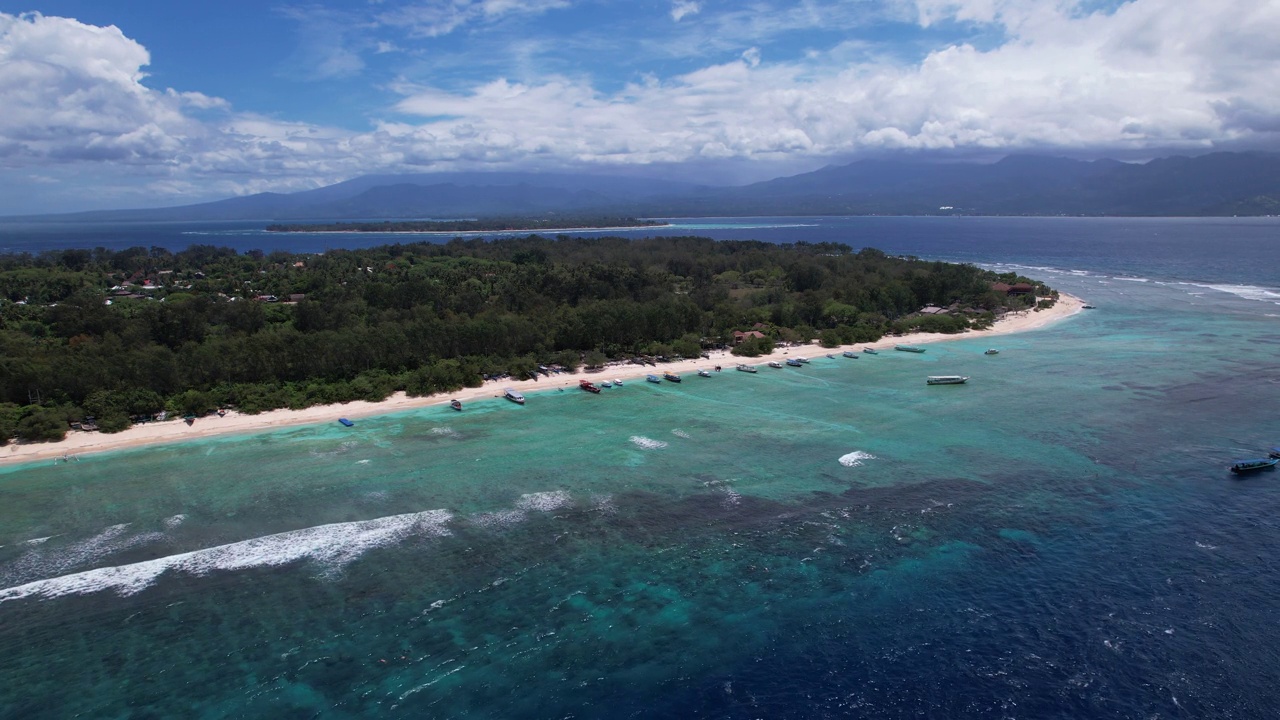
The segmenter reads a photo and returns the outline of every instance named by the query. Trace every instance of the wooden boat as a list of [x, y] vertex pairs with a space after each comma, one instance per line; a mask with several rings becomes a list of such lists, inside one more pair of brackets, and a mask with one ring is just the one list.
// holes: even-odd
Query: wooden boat
[[846, 351], [841, 354], [846, 358], [856, 359], [860, 356], [858, 354], [852, 351]]
[[455, 399], [450, 401], [450, 407], [456, 411], [461, 411], [463, 408], [462, 404], [459, 400]]
[[669, 372], [664, 372], [662, 378], [670, 382], [679, 383], [681, 382], [681, 378], [679, 375]]
[[969, 378], [968, 376], [948, 375], [943, 376], [928, 376], [927, 381], [927, 385], [953, 385], [966, 383]]
[[895, 345], [894, 348], [897, 351], [907, 352], [914, 353], [925, 353], [927, 349], [914, 346], [902, 345]]
[[736, 368], [738, 371], [750, 373], [757, 373], [757, 368], [747, 365], [743, 364], [739, 364]]
[[1280, 461], [1280, 459], [1274, 458], [1263, 458], [1259, 459], [1241, 460], [1234, 463], [1230, 468], [1231, 472], [1237, 474], [1244, 474], [1268, 470], [1273, 470]]
[[588, 380], [580, 380], [579, 386], [581, 390], [597, 394], [601, 393], [601, 389]]
[[504, 391], [504, 398], [521, 405], [525, 404], [525, 398], [521, 393], [510, 388], [506, 388]]
[[984, 354], [987, 355], [995, 355], [1000, 353], [997, 349], [987, 349]]
[[804, 364], [798, 359], [794, 358], [789, 358], [791, 359], [786, 360], [786, 365], [794, 367], [800, 367]]
[[781, 368], [784, 366], [780, 362], [776, 361], [768, 361], [768, 366], [772, 368]]
[[354, 426], [354, 422], [346, 418], [339, 418], [338, 422], [346, 427], [350, 427]]
[[650, 374], [645, 377], [647, 381], [655, 384], [660, 383], [662, 379], [656, 375]]
[[872, 348], [863, 348], [862, 352], [866, 354], [874, 355], [878, 354], [878, 351]]

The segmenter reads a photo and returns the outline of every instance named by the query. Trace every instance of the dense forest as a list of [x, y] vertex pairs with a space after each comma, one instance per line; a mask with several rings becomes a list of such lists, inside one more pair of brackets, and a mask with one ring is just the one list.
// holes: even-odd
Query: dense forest
[[543, 364], [573, 369], [636, 356], [689, 356], [734, 343], [734, 332], [756, 329], [766, 336], [736, 345], [734, 352], [749, 355], [768, 351], [777, 342], [819, 341], [826, 346], [875, 340], [887, 333], [919, 329], [954, 332], [989, 324], [1001, 310], [1051, 303], [1052, 291], [1035, 282], [1029, 294], [1009, 294], [1007, 283], [1030, 281], [969, 266], [891, 257], [875, 249], [854, 250], [842, 244], [775, 244], [690, 237], [633, 240], [526, 237], [496, 240], [458, 239], [309, 254], [270, 253], [199, 245], [175, 254], [161, 248], [75, 250], [0, 256], [0, 441], [61, 439], [73, 424], [112, 432], [159, 414], [198, 415], [226, 406], [245, 412], [363, 399], [381, 400], [397, 390], [422, 395], [482, 384], [484, 376], [529, 376]]
[[323, 224], [269, 224], [265, 229], [271, 232], [367, 232], [377, 233], [402, 232], [474, 232], [563, 230], [597, 228], [627, 228], [660, 226], [661, 222], [625, 217], [588, 217], [555, 216], [538, 218], [502, 218], [459, 220], [379, 221], [373, 222], [339, 222]]

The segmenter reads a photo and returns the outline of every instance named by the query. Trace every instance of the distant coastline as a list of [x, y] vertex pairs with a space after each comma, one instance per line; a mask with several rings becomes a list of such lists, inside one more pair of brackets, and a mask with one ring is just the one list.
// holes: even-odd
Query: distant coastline
[[[44, 443], [15, 442], [0, 450], [0, 466], [77, 459], [84, 455], [230, 435], [249, 435], [287, 427], [334, 422], [340, 417], [357, 419], [448, 404], [454, 398], [466, 403], [483, 400], [501, 401], [502, 390], [509, 387], [525, 394], [575, 388], [582, 378], [640, 380], [653, 370], [637, 365], [615, 364], [598, 373], [584, 372], [550, 377], [543, 380], [506, 380], [485, 382], [484, 386], [412, 398], [401, 391], [379, 402], [360, 401], [314, 406], [299, 410], [279, 409], [252, 415], [231, 411], [224, 417], [201, 418], [189, 425], [177, 420], [136, 425], [116, 434], [75, 431], [61, 441]], [[921, 345], [954, 340], [1001, 336], [1043, 328], [1083, 311], [1084, 300], [1062, 292], [1052, 308], [1006, 314], [987, 329], [954, 334], [916, 333], [830, 348], [809, 344], [779, 349], [768, 355], [754, 358], [735, 357], [726, 351], [713, 354], [711, 358], [697, 358], [662, 364], [658, 371], [682, 374], [721, 365], [724, 373], [732, 373], [739, 363], [763, 367], [768, 361], [782, 361], [794, 355], [811, 354], [814, 358], [834, 354], [839, 361], [843, 351], [858, 351], [862, 348], [887, 349], [899, 344]], [[529, 399], [536, 405], [536, 394]]]
[[669, 223], [643, 219], [610, 217], [576, 220], [561, 218], [550, 219], [530, 218], [504, 218], [480, 220], [404, 221], [354, 222], [339, 222], [319, 224], [271, 224], [264, 229], [268, 232], [333, 233], [425, 234], [501, 232], [556, 232], [582, 230], [619, 230], [654, 227], [668, 227]]

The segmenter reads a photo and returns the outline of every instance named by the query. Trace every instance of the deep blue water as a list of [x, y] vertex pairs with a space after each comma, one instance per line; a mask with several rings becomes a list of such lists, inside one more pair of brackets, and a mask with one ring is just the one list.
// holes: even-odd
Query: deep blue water
[[[690, 378], [679, 386], [632, 383], [601, 394], [535, 392], [525, 407], [478, 401], [462, 413], [433, 408], [362, 421], [350, 430], [334, 424], [87, 457], [79, 463], [0, 468], [0, 717], [532, 718], [1263, 718], [1280, 706], [1280, 472], [1236, 480], [1225, 467], [1280, 443], [1280, 288], [1275, 220], [1156, 220], [856, 218], [695, 222], [677, 232], [781, 241], [838, 240], [897, 253], [1013, 267], [1099, 306], [1045, 330], [930, 345], [927, 353], [816, 360], [802, 369]], [[966, 387], [926, 387], [924, 374], [972, 375]], [[203, 241], [242, 247], [263, 235], [236, 231]]]

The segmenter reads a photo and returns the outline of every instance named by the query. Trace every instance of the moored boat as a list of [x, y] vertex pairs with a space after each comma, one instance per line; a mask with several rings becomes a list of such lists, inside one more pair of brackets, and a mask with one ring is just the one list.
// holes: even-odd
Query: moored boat
[[994, 355], [999, 354], [999, 350], [995, 349], [987, 349], [984, 354], [987, 355]]
[[338, 422], [346, 427], [352, 427], [354, 424], [354, 422], [346, 418], [339, 418]]
[[782, 368], [783, 366], [781, 362], [775, 361], [768, 361], [768, 366], [772, 368]]
[[662, 378], [670, 382], [679, 383], [681, 382], [681, 377], [674, 373], [668, 372], [664, 372]]
[[711, 376], [710, 372], [704, 369], [700, 369], [697, 373], [699, 377], [709, 377]]
[[515, 390], [507, 387], [504, 391], [504, 397], [509, 400], [518, 404], [523, 405], [525, 402], [525, 398], [522, 394]]
[[579, 382], [580, 389], [589, 392], [597, 394], [601, 392], [601, 389], [588, 380], [584, 379]]
[[966, 383], [969, 378], [968, 376], [950, 375], [942, 376], [927, 376], [927, 385], [949, 385], [962, 384]]
[[872, 348], [863, 348], [862, 352], [866, 354], [874, 355], [878, 354], [878, 351]]
[[456, 411], [461, 411], [463, 408], [462, 404], [458, 399], [453, 399], [450, 403], [451, 408]]
[[1081, 309], [1096, 309], [1096, 306], [1089, 304], [1083, 304]]
[[860, 356], [858, 354], [852, 351], [846, 351], [842, 353], [843, 357], [848, 358], [856, 359]]
[[915, 346], [903, 345], [895, 345], [894, 348], [897, 351], [916, 353], [922, 353], [926, 352], [926, 349]]
[[756, 373], [758, 368], [744, 364], [740, 364], [735, 368], [739, 371], [751, 373]]
[[1236, 461], [1230, 468], [1231, 473], [1242, 474], [1274, 469], [1280, 460], [1276, 458], [1262, 458], [1258, 459], [1253, 459]]
[[612, 385], [613, 386], [611, 381], [605, 380], [600, 385], [600, 387], [605, 388], [612, 388]]
[[811, 363], [809, 359], [805, 357], [796, 357], [795, 360], [802, 364], [806, 364]]
[[655, 384], [660, 383], [662, 379], [656, 375], [650, 374], [645, 377], [647, 381]]
[[1280, 447], [1272, 447], [1269, 452], [1269, 457], [1274, 458], [1280, 459]]
[[794, 358], [789, 358], [791, 359], [786, 360], [786, 365], [794, 367], [800, 367], [804, 364], [798, 359]]
[[622, 386], [624, 382], [620, 379], [616, 379], [613, 381], [616, 386]]

